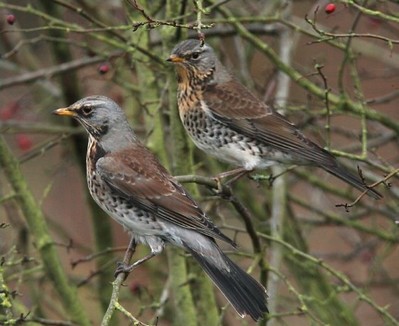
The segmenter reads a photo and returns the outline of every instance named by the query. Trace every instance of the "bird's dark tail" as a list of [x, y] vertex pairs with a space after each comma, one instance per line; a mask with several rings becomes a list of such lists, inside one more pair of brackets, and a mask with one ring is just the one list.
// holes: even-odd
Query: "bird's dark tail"
[[364, 184], [360, 178], [347, 171], [346, 169], [337, 162], [335, 162], [336, 164], [332, 166], [322, 166], [323, 169], [351, 185], [359, 190], [363, 192], [363, 191], [367, 190], [367, 195], [375, 199], [380, 199], [383, 197], [380, 193], [373, 189], [369, 188]]
[[224, 266], [216, 266], [215, 262], [205, 256], [199, 254], [187, 246], [188, 250], [201, 266], [235, 309], [240, 316], [243, 317], [249, 315], [256, 321], [264, 317], [264, 314], [268, 311], [266, 303], [267, 303], [267, 294], [266, 289], [253, 278], [239, 267], [224, 254], [215, 243], [215, 248], [219, 250], [221, 259], [223, 260]]

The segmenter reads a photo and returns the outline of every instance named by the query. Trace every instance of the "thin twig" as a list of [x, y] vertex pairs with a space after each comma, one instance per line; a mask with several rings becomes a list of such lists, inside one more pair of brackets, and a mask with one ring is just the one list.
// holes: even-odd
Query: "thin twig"
[[[115, 310], [116, 309], [120, 311], [130, 319], [135, 325], [142, 326], [149, 326], [143, 323], [130, 314], [127, 310], [122, 307], [119, 302], [119, 295], [120, 289], [126, 277], [126, 273], [119, 273], [116, 278], [112, 283], [113, 288], [111, 297], [109, 305], [106, 312], [103, 317], [102, 321], [101, 326], [106, 326], [110, 325], [111, 319]], [[128, 247], [125, 253], [123, 260], [123, 264], [129, 265], [136, 248], [136, 243], [134, 237], [132, 236]]]
[[319, 266], [342, 282], [358, 295], [359, 300], [363, 301], [367, 303], [371, 306], [394, 325], [398, 324], [396, 319], [387, 311], [387, 307], [382, 307], [377, 304], [368, 296], [348, 279], [346, 275], [336, 270], [322, 260], [315, 257], [299, 250], [290, 244], [286, 242], [281, 239], [275, 238], [265, 234], [259, 233], [260, 237], [271, 241], [276, 242], [283, 246], [287, 249], [294, 255], [302, 258], [313, 263], [314, 264]]
[[100, 252], [98, 252], [88, 255], [87, 256], [72, 260], [70, 263], [71, 263], [72, 268], [75, 268], [78, 264], [89, 262], [101, 256], [106, 255], [110, 253], [123, 251], [126, 250], [126, 247], [117, 247], [115, 248], [109, 248]]
[[[184, 24], [178, 23], [178, 19], [170, 20], [172, 21], [166, 20], [160, 20], [152, 17], [138, 4], [137, 0], [126, 0], [132, 7], [141, 13], [141, 15], [147, 20], [140, 22], [133, 22], [133, 30], [135, 31], [142, 26], [146, 26], [151, 29], [161, 26], [169, 26], [190, 29], [198, 30], [198, 23], [190, 24], [192, 23]], [[200, 24], [201, 28], [210, 28], [214, 26], [214, 24], [206, 24], [208, 25]], [[198, 9], [197, 13], [201, 11]]]
[[[24, 84], [38, 80], [43, 78], [48, 79], [57, 75], [67, 72], [79, 69], [83, 67], [104, 61], [104, 56], [97, 56], [93, 57], [85, 57], [69, 62], [59, 64], [53, 67], [36, 70], [31, 72], [27, 72], [15, 77], [6, 78], [1, 80], [0, 85], [0, 90], [13, 86]], [[108, 56], [108, 58], [120, 56], [124, 53], [121, 51], [115, 51]]]
[[351, 207], [352, 207], [358, 203], [362, 197], [363, 197], [367, 194], [369, 190], [368, 189], [371, 189], [375, 187], [380, 184], [387, 184], [386, 181], [393, 177], [395, 175], [399, 173], [399, 168], [389, 173], [387, 176], [380, 180], [366, 187], [369, 188], [365, 190], [351, 203], [345, 203], [337, 204], [334, 206], [339, 207], [344, 207], [347, 212]]

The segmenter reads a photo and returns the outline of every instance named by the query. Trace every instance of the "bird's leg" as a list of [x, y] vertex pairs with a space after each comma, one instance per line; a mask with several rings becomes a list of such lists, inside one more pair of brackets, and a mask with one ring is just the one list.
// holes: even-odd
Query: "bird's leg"
[[[123, 273], [125, 274], [125, 279], [127, 278], [128, 274], [134, 270], [137, 267], [148, 260], [159, 254], [163, 251], [163, 242], [161, 245], [153, 246], [150, 244], [151, 249], [151, 253], [144, 257], [140, 259], [134, 263], [130, 265], [128, 264], [130, 260], [131, 259], [122, 261], [124, 262], [118, 263], [118, 265], [114, 275], [116, 278], [118, 274]], [[131, 244], [133, 243], [134, 249], [136, 245], [136, 244], [135, 240], [131, 240]], [[130, 249], [130, 243], [129, 245], [128, 252]]]
[[132, 236], [129, 243], [127, 250], [125, 254], [124, 261], [130, 260], [130, 259], [133, 255], [135, 252], [137, 245], [137, 243], [133, 234]]
[[124, 262], [122, 262], [118, 263], [118, 265], [114, 274], [115, 278], [118, 274], [123, 273], [125, 274], [125, 279], [127, 278], [128, 274], [141, 264], [157, 255], [157, 253], [155, 252], [151, 252], [150, 254], [140, 259], [134, 263], [130, 265], [128, 265]]
[[124, 258], [122, 262], [118, 262], [118, 266], [114, 274], [115, 279], [120, 273], [125, 273], [125, 280], [129, 274], [122, 270], [122, 269], [128, 265], [131, 259], [135, 252], [137, 245], [134, 235], [132, 235], [127, 249], [125, 253]]
[[242, 167], [235, 169], [229, 171], [223, 172], [213, 177], [217, 184], [217, 188], [219, 193], [222, 192], [222, 186], [221, 179], [232, 176], [232, 178], [227, 181], [224, 185], [226, 185], [226, 186], [231, 184], [240, 178], [244, 175], [252, 171], [253, 170], [248, 170]]

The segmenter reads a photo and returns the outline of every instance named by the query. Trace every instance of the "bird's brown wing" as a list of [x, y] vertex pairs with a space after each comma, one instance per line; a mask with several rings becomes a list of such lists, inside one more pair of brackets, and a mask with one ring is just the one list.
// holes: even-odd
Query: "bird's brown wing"
[[144, 147], [140, 147], [133, 149], [128, 149], [114, 153], [108, 154], [98, 160], [96, 166], [98, 172], [103, 180], [121, 196], [132, 202], [132, 204], [152, 214], [157, 217], [184, 228], [195, 230], [205, 235], [223, 240], [235, 246], [234, 242], [222, 233], [207, 217], [197, 204], [184, 189], [167, 171], [158, 161], [151, 152]]
[[262, 141], [266, 144], [278, 150], [294, 155], [305, 162], [321, 165], [331, 165], [335, 160], [333, 156], [305, 137], [291, 122], [255, 97], [249, 90], [235, 80], [220, 84], [209, 85], [205, 90], [203, 99], [207, 105], [209, 111], [214, 118], [237, 132]]

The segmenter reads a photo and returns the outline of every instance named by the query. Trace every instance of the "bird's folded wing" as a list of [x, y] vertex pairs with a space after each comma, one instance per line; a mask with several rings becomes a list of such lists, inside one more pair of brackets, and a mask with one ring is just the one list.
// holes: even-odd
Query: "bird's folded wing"
[[209, 113], [217, 120], [239, 133], [255, 139], [257, 139], [274, 148], [322, 166], [332, 164], [332, 155], [305, 137], [291, 122], [255, 97], [249, 90], [234, 80], [223, 84], [217, 84], [208, 86], [205, 91], [204, 100], [208, 108]]
[[149, 151], [137, 158], [137, 153], [125, 150], [114, 154], [108, 154], [98, 160], [96, 166], [98, 172], [103, 180], [121, 196], [129, 200], [136, 206], [152, 214], [157, 217], [184, 228], [192, 229], [208, 236], [218, 238], [234, 245], [234, 242], [222, 233], [207, 217], [192, 198], [188, 195], [182, 186], [175, 181], [163, 167], [158, 162]]

